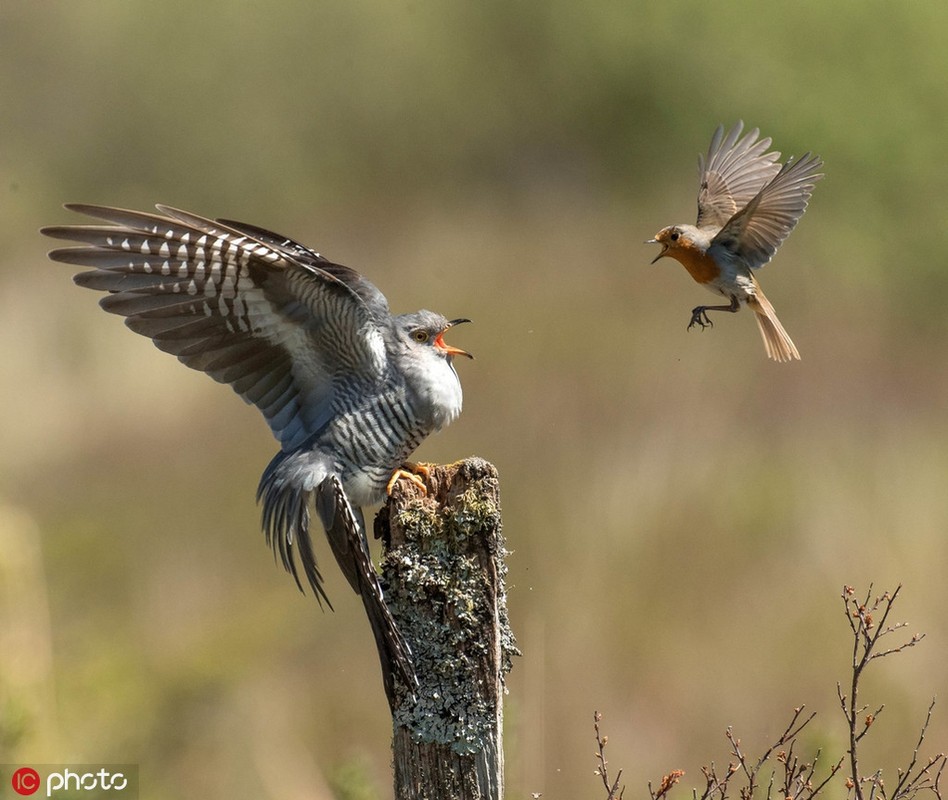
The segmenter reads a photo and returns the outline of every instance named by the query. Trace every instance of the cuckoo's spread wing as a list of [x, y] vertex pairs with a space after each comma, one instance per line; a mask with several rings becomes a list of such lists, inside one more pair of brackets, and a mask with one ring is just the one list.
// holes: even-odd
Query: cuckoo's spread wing
[[260, 409], [285, 451], [296, 449], [327, 422], [340, 380], [376, 381], [386, 370], [386, 354], [379, 325], [389, 310], [382, 294], [356, 271], [330, 262], [310, 249], [278, 235], [249, 225], [217, 222], [164, 206], [157, 206], [162, 215], [91, 205], [69, 204], [66, 208], [104, 220], [109, 224], [44, 227], [44, 235], [85, 244], [51, 251], [52, 260], [93, 268], [74, 277], [79, 285], [109, 293], [100, 303], [105, 310], [125, 316], [129, 328], [152, 339], [157, 347], [178, 357], [181, 362], [231, 386], [240, 396]]
[[769, 183], [742, 209], [727, 221], [712, 241], [710, 247], [724, 248], [736, 256], [751, 268], [760, 267], [771, 259], [778, 247], [790, 233], [804, 213], [815, 184], [823, 176], [818, 171], [822, 165], [822, 160], [816, 156], [808, 153], [799, 159], [785, 164], [774, 179]]
[[770, 137], [758, 140], [759, 130], [755, 128], [740, 138], [744, 123], [739, 121], [725, 137], [723, 126], [718, 126], [714, 134], [706, 157], [699, 156], [699, 182], [697, 227], [720, 227], [745, 206], [780, 170], [779, 160], [780, 152], [766, 152], [772, 143]]

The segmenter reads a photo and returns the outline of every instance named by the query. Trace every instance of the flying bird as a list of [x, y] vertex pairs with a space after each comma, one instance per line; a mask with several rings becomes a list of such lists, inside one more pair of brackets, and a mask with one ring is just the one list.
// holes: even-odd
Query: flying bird
[[309, 533], [309, 505], [313, 500], [336, 560], [352, 588], [361, 596], [378, 644], [390, 700], [394, 670], [411, 690], [415, 681], [409, 650], [388, 611], [370, 555], [361, 507], [381, 502], [401, 472], [410, 454], [427, 436], [454, 421], [462, 410], [462, 390], [452, 359], [470, 354], [443, 341], [447, 330], [469, 319], [449, 319], [428, 310], [392, 316], [385, 296], [363, 276], [286, 237], [252, 225], [226, 220], [215, 221], [159, 204], [157, 214], [72, 203], [65, 208], [102, 220], [106, 223], [47, 227], [42, 234], [82, 244], [49, 252], [52, 260], [90, 268], [74, 276], [78, 285], [107, 293], [99, 303], [106, 311], [126, 317], [126, 325], [190, 367], [232, 387], [246, 401], [259, 409], [282, 447], [264, 471], [257, 491], [267, 540], [302, 590], [297, 561], [317, 598], [329, 604]]
[[662, 245], [661, 251], [652, 263], [667, 255], [679, 261], [696, 281], [728, 300], [728, 305], [705, 305], [694, 308], [688, 328], [698, 325], [702, 328], [712, 325], [708, 311], [738, 312], [743, 302], [754, 312], [767, 354], [773, 360], [783, 362], [801, 358], [799, 352], [777, 317], [773, 307], [762, 291], [753, 271], [769, 261], [804, 213], [816, 182], [824, 176], [817, 172], [823, 163], [820, 158], [809, 153], [781, 165], [779, 152], [769, 150], [771, 138], [759, 139], [759, 130], [755, 128], [742, 137], [743, 122], [738, 122], [725, 137], [723, 125], [716, 128], [706, 157], [699, 156], [698, 218], [695, 225], [682, 224], [665, 227], [645, 243]]

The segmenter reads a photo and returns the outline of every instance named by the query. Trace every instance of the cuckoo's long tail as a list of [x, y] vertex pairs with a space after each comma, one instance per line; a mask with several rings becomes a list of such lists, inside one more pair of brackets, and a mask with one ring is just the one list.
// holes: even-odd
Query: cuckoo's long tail
[[397, 705], [396, 675], [400, 679], [403, 687], [413, 694], [418, 685], [410, 650], [387, 606], [378, 575], [372, 562], [365, 533], [365, 525], [362, 512], [351, 505], [339, 480], [335, 475], [330, 475], [317, 486], [315, 493], [315, 506], [326, 531], [330, 545], [337, 562], [354, 590], [360, 595], [376, 641], [382, 668], [384, 686], [392, 709]]
[[779, 362], [787, 362], [794, 359], [800, 360], [799, 352], [787, 333], [779, 321], [773, 307], [767, 298], [758, 290], [756, 296], [748, 299], [747, 304], [754, 312], [768, 357]]

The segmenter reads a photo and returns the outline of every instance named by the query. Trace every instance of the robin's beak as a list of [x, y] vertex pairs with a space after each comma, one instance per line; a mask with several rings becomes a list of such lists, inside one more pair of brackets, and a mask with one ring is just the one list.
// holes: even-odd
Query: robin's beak
[[660, 240], [654, 239], [647, 240], [643, 243], [650, 244], [662, 244], [662, 251], [649, 263], [653, 264], [666, 255], [668, 245], [659, 241]]
[[444, 333], [450, 328], [463, 323], [470, 323], [471, 320], [464, 318], [461, 318], [449, 321], [447, 327], [438, 334], [434, 340], [434, 346], [440, 351], [446, 355], [451, 356], [465, 356], [473, 360], [473, 355], [461, 349], [451, 346], [444, 342], [443, 337]]

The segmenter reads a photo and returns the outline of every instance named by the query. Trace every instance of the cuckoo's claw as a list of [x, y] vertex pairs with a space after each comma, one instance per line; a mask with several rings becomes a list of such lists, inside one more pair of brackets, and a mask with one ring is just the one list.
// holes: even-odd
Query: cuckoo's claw
[[423, 463], [407, 462], [398, 469], [394, 471], [386, 487], [386, 494], [390, 496], [398, 480], [404, 478], [410, 481], [418, 487], [422, 494], [427, 494], [427, 488], [424, 479], [429, 477], [431, 471], [429, 466]]
[[702, 330], [707, 327], [713, 327], [713, 323], [707, 313], [707, 307], [703, 306], [700, 306], [693, 309], [691, 320], [687, 326], [689, 331], [694, 325], [699, 325]]

